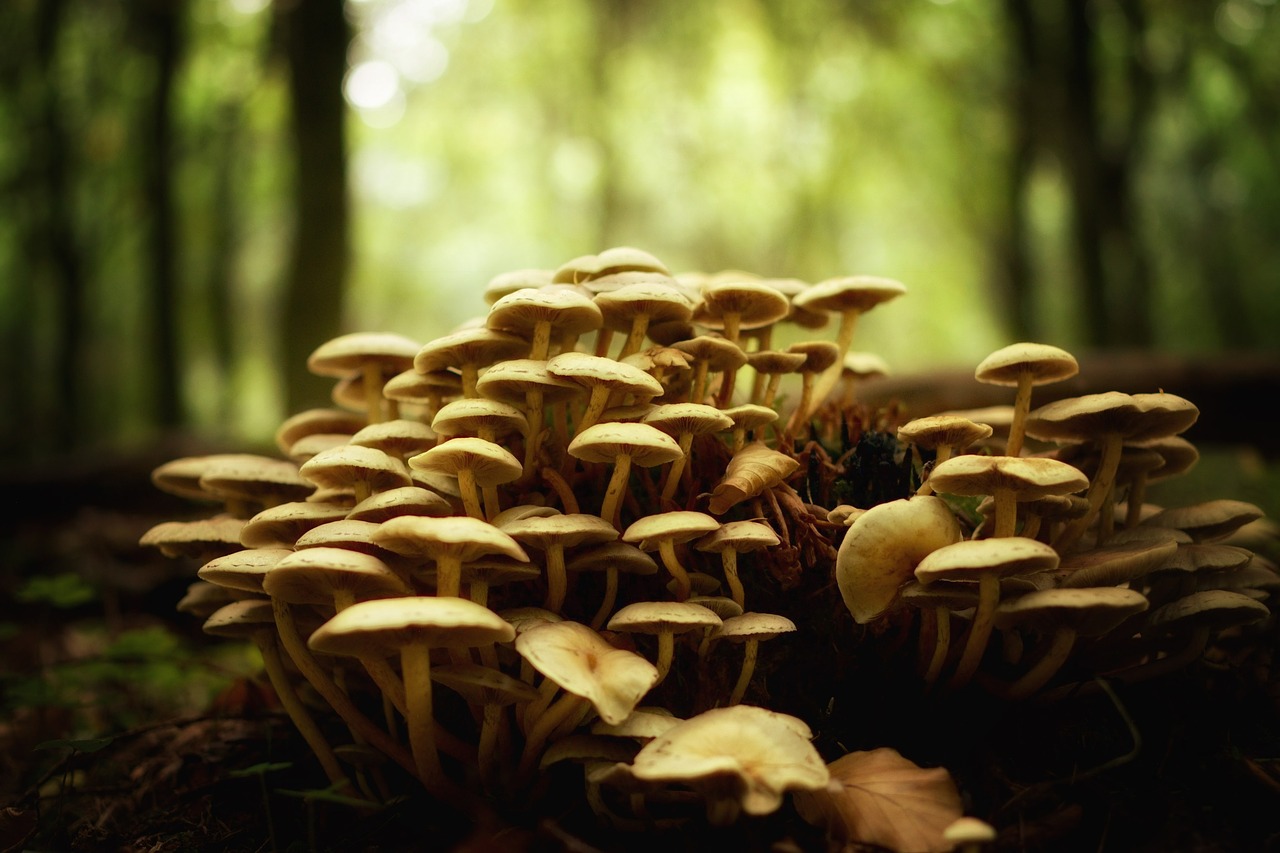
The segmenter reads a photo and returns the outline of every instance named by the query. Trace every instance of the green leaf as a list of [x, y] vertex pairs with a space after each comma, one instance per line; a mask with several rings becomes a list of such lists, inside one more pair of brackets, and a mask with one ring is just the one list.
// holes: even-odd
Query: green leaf
[[64, 573], [56, 575], [44, 575], [31, 578], [16, 591], [15, 596], [17, 600], [27, 603], [45, 603], [60, 609], [69, 609], [91, 602], [96, 596], [96, 589], [82, 578], [74, 573]]
[[263, 762], [244, 768], [230, 771], [229, 775], [233, 778], [241, 778], [264, 775], [268, 773], [291, 768], [293, 766], [292, 762]]

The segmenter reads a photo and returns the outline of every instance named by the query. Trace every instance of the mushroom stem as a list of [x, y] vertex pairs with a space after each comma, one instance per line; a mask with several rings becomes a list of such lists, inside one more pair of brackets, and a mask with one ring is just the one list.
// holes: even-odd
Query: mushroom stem
[[935, 683], [942, 670], [950, 649], [951, 621], [950, 609], [943, 606], [935, 606], [934, 611], [936, 630], [932, 654], [924, 676], [925, 685], [931, 686]]
[[1003, 538], [1012, 537], [1016, 533], [1017, 511], [1016, 494], [1010, 489], [996, 488], [992, 496], [994, 501], [995, 513], [995, 527], [992, 535], [996, 538]]
[[1087, 493], [1088, 509], [1084, 514], [1068, 523], [1059, 533], [1052, 546], [1061, 554], [1065, 554], [1072, 549], [1097, 516], [1103, 504], [1111, 493], [1123, 448], [1123, 437], [1117, 433], [1105, 435], [1102, 442], [1102, 451], [1097, 470]]
[[966, 685], [979, 666], [994, 624], [994, 612], [999, 602], [1000, 592], [999, 578], [992, 572], [981, 574], [979, 581], [979, 599], [973, 615], [973, 619], [960, 660], [948, 684], [954, 690]]
[[383, 419], [382, 405], [383, 399], [382, 393], [383, 383], [381, 367], [375, 362], [369, 361], [362, 366], [361, 374], [363, 389], [366, 405], [366, 417], [369, 424], [380, 423]]
[[[944, 444], [939, 446], [935, 452], [934, 467], [948, 460], [953, 455], [953, 446]], [[918, 495], [925, 496], [933, 494], [933, 488], [926, 477], [919, 487], [916, 493]]]
[[657, 655], [654, 664], [658, 672], [658, 679], [653, 683], [655, 687], [663, 681], [670, 670], [674, 656], [674, 633], [668, 629], [657, 633]]
[[481, 504], [479, 491], [476, 483], [475, 472], [468, 468], [460, 468], [457, 476], [460, 494], [467, 514], [473, 518], [486, 521], [485, 513]]
[[721, 549], [722, 565], [726, 580], [729, 587], [733, 601], [740, 607], [745, 607], [745, 597], [744, 588], [738, 573], [738, 552], [731, 547], [726, 547]]
[[691, 581], [686, 570], [680, 563], [676, 553], [674, 541], [668, 538], [661, 541], [659, 545], [659, 552], [662, 562], [671, 575], [676, 585], [675, 592], [676, 600], [683, 601], [687, 600], [691, 592]]
[[401, 649], [401, 665], [408, 699], [407, 724], [411, 750], [418, 777], [428, 789], [434, 791], [448, 787], [448, 781], [441, 766], [435, 738], [430, 655], [430, 647], [424, 644], [408, 644]]
[[567, 572], [564, 556], [564, 546], [560, 544], [553, 544], [548, 546], [545, 553], [546, 562], [547, 593], [542, 607], [554, 613], [561, 614], [567, 591]]
[[678, 444], [682, 452], [681, 456], [673, 461], [667, 472], [667, 477], [660, 496], [663, 501], [673, 499], [680, 480], [688, 464], [693, 436], [692, 432], [684, 432], [679, 435]]
[[436, 560], [436, 596], [461, 597], [461, 559], [453, 555], [441, 554]]
[[601, 508], [600, 517], [604, 520], [614, 524], [615, 528], [621, 530], [618, 515], [622, 499], [629, 483], [631, 460], [630, 455], [619, 455], [614, 461], [614, 467]]
[[589, 704], [588, 700], [574, 694], [566, 693], [557, 699], [537, 718], [527, 736], [516, 777], [526, 783], [534, 771], [537, 762], [549, 737], [560, 724], [582, 710], [584, 705]]
[[787, 433], [797, 438], [802, 432], [803, 425], [807, 423], [811, 411], [814, 389], [814, 373], [805, 371], [801, 376], [801, 395], [796, 407], [793, 411], [786, 428]]
[[[820, 375], [814, 386], [809, 406], [810, 410], [822, 402], [838, 382], [843, 370], [843, 361], [850, 348], [861, 312], [855, 309], [843, 311], [836, 341], [838, 351], [838, 355], [833, 364]], [[809, 417], [813, 412], [806, 411], [804, 417]]]
[[1030, 371], [1024, 370], [1019, 375], [1008, 439], [1006, 443], [1005, 456], [1021, 456], [1025, 434], [1025, 422], [1029, 411], [1034, 377]]
[[748, 638], [745, 642], [744, 657], [738, 678], [728, 700], [728, 705], [736, 705], [741, 701], [751, 680], [757, 662], [759, 641], [757, 638]]
[[1048, 648], [1039, 660], [1021, 676], [1009, 686], [1005, 692], [1006, 698], [1013, 700], [1025, 699], [1043, 687], [1061, 668], [1068, 658], [1075, 644], [1077, 632], [1068, 625], [1055, 631]]
[[605, 588], [602, 600], [596, 613], [591, 620], [590, 627], [598, 631], [611, 613], [616, 599], [618, 587], [618, 573], [616, 567], [608, 566], [605, 572]]

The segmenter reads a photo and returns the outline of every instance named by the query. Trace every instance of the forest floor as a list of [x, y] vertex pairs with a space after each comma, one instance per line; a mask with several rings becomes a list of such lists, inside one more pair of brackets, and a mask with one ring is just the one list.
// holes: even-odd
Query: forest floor
[[[192, 579], [172, 562], [136, 548], [141, 532], [182, 510], [135, 475], [154, 460], [132, 463], [133, 477], [111, 469], [81, 488], [98, 496], [91, 502], [53, 498], [58, 477], [43, 478], [48, 495], [35, 495], [24, 518], [4, 529], [0, 600], [0, 851], [357, 851], [390, 850], [527, 851], [692, 850], [709, 843], [719, 849], [799, 851], [834, 849], [790, 808], [713, 832], [695, 822], [676, 831], [621, 832], [601, 826], [582, 802], [580, 769], [554, 770], [520, 803], [475, 802], [471, 812], [443, 809], [391, 779], [396, 796], [378, 810], [359, 809], [327, 793], [319, 769], [257, 675], [254, 654], [202, 634], [194, 620], [172, 609]], [[1051, 702], [1001, 703], [977, 688], [925, 700], [902, 674], [901, 651], [891, 634], [854, 637], [861, 648], [883, 650], [840, 661], [837, 672], [821, 672], [831, 661], [802, 659], [799, 647], [781, 648], [774, 666], [801, 674], [772, 697], [779, 708], [806, 716], [826, 751], [892, 746], [922, 766], [946, 766], [964, 797], [965, 811], [999, 828], [998, 850], [1194, 853], [1280, 850], [1280, 631], [1272, 621], [1224, 635], [1199, 664], [1148, 682], [1080, 692]], [[855, 628], [825, 601], [807, 615], [833, 635]], [[179, 453], [160, 448], [159, 462]]]

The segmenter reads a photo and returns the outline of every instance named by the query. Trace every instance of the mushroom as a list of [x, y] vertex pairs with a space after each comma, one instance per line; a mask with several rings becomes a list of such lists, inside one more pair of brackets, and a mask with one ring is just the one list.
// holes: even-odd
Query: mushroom
[[486, 320], [489, 329], [511, 332], [531, 338], [525, 358], [536, 361], [545, 361], [551, 356], [551, 343], [553, 334], [577, 336], [583, 332], [599, 329], [603, 322], [601, 310], [590, 297], [569, 288], [522, 288], [503, 296], [491, 305]]
[[499, 444], [476, 437], [463, 436], [450, 439], [408, 459], [409, 467], [417, 470], [456, 478], [467, 514], [476, 519], [490, 519], [501, 511], [497, 486], [518, 479], [524, 470], [521, 461]]
[[563, 609], [567, 590], [567, 573], [564, 550], [585, 544], [598, 544], [616, 540], [619, 534], [612, 524], [596, 516], [578, 513], [539, 517], [529, 517], [513, 521], [503, 526], [505, 532], [524, 545], [534, 547], [543, 551], [546, 563], [547, 594], [542, 606], [549, 611], [560, 613]]
[[835, 344], [827, 341], [810, 341], [792, 344], [788, 347], [788, 351], [804, 354], [806, 359], [795, 371], [801, 375], [801, 395], [788, 423], [787, 432], [793, 436], [799, 436], [808, 422], [808, 417], [814, 407], [813, 396], [816, 377], [833, 367], [842, 355]]
[[[959, 415], [936, 415], [912, 419], [898, 428], [897, 438], [918, 448], [935, 451], [934, 466], [947, 461], [957, 451], [962, 451], [975, 442], [991, 436], [993, 431], [990, 425], [977, 423]], [[924, 475], [917, 494], [926, 495], [933, 493], [933, 488]]]
[[731, 592], [731, 598], [740, 607], [745, 606], [743, 585], [738, 573], [738, 558], [740, 554], [780, 545], [779, 537], [772, 527], [759, 521], [745, 520], [725, 523], [717, 529], [696, 541], [695, 548], [700, 551], [720, 553], [725, 577]]
[[675, 635], [719, 625], [721, 618], [708, 608], [685, 601], [671, 602], [640, 601], [629, 604], [617, 611], [610, 619], [607, 626], [610, 631], [650, 634], [655, 635], [658, 641], [656, 658], [654, 662], [658, 675], [655, 685], [662, 682], [670, 670], [673, 661]]
[[367, 423], [373, 423], [384, 420], [382, 387], [387, 377], [412, 367], [421, 344], [402, 335], [388, 332], [354, 332], [328, 340], [312, 351], [307, 360], [308, 370], [315, 375], [342, 378], [352, 375], [361, 376]]
[[619, 361], [578, 352], [568, 352], [557, 355], [547, 363], [547, 371], [554, 376], [579, 384], [590, 391], [587, 407], [577, 420], [576, 428], [579, 432], [597, 423], [613, 395], [618, 393], [645, 395], [652, 397], [661, 395], [664, 389], [659, 381], [640, 369]]
[[675, 438], [682, 455], [676, 459], [666, 473], [666, 479], [659, 500], [668, 501], [674, 497], [677, 486], [689, 463], [693, 439], [698, 436], [712, 434], [731, 428], [733, 420], [715, 407], [697, 403], [672, 403], [654, 406], [640, 421], [656, 428]]
[[383, 521], [373, 538], [376, 542], [389, 550], [403, 555], [434, 560], [436, 568], [436, 595], [444, 597], [460, 596], [463, 563], [498, 553], [525, 562], [529, 558], [516, 540], [487, 522], [471, 517], [444, 517], [402, 516]]
[[1082, 490], [1088, 486], [1088, 479], [1082, 472], [1067, 463], [1047, 457], [1018, 457], [966, 454], [952, 457], [934, 467], [929, 479], [935, 492], [962, 496], [991, 495], [994, 501], [995, 517], [994, 538], [1012, 536], [1016, 533], [1017, 501], [1034, 499], [1049, 495], [1068, 495]]
[[380, 491], [413, 484], [407, 469], [401, 460], [375, 448], [348, 444], [318, 453], [299, 468], [299, 475], [323, 489], [352, 490], [357, 503]]
[[1003, 347], [984, 358], [975, 369], [975, 379], [982, 383], [1016, 388], [1012, 420], [1004, 453], [1008, 456], [1020, 456], [1023, 444], [1025, 420], [1030, 408], [1030, 402], [1033, 387], [1065, 380], [1077, 374], [1079, 370], [1076, 358], [1066, 351], [1050, 345], [1030, 342], [1020, 342]]
[[723, 620], [718, 628], [713, 628], [713, 636], [717, 639], [724, 639], [744, 645], [744, 655], [737, 680], [726, 702], [730, 706], [738, 704], [744, 696], [756, 668], [759, 643], [777, 637], [782, 634], [796, 631], [797, 627], [793, 621], [780, 615], [749, 611]]
[[566, 449], [570, 455], [588, 462], [612, 463], [614, 467], [601, 506], [600, 517], [620, 530], [619, 513], [624, 495], [628, 486], [632, 464], [648, 467], [673, 462], [683, 456], [680, 447], [670, 436], [654, 427], [643, 423], [599, 423], [577, 433]]
[[619, 541], [611, 541], [577, 553], [567, 562], [567, 569], [572, 572], [601, 571], [605, 572], [605, 588], [599, 605], [589, 624], [594, 630], [599, 630], [613, 610], [616, 599], [620, 574], [655, 574], [658, 570], [657, 563], [649, 555], [633, 544]]
[[[620, 361], [641, 350], [650, 324], [688, 321], [692, 314], [692, 303], [669, 275], [653, 271], [629, 271], [609, 274], [607, 277], [615, 288], [595, 294], [594, 300], [603, 317], [603, 329], [623, 332], [628, 335], [616, 358]], [[598, 345], [596, 355], [608, 355]], [[608, 338], [602, 333], [601, 340], [607, 342]], [[604, 277], [598, 277], [595, 282], [600, 283]]]
[[529, 346], [527, 340], [510, 333], [481, 327], [463, 329], [433, 340], [422, 346], [414, 357], [413, 367], [420, 374], [429, 375], [435, 372], [451, 369], [460, 371], [463, 397], [479, 397], [476, 386], [480, 369], [500, 361], [514, 358], [526, 352]]
[[691, 591], [688, 572], [681, 563], [676, 551], [676, 546], [717, 530], [722, 525], [716, 518], [701, 512], [677, 510], [648, 516], [634, 522], [623, 532], [622, 540], [637, 545], [644, 551], [658, 551], [663, 564], [671, 575], [676, 585], [675, 597], [679, 602], [687, 599]]

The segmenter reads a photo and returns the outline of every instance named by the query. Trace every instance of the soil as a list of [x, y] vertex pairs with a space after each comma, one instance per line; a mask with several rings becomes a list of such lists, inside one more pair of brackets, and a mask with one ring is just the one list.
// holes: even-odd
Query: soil
[[[138, 551], [137, 536], [158, 520], [178, 517], [184, 508], [154, 493], [139, 473], [181, 453], [157, 447], [156, 458], [133, 459], [121, 470], [74, 471], [78, 494], [98, 495], [95, 501], [48, 499], [5, 532], [3, 685], [8, 719], [0, 718], [0, 851], [325, 851], [404, 850], [620, 851], [661, 849], [838, 850], [790, 808], [713, 831], [695, 820], [677, 830], [623, 832], [602, 826], [584, 804], [580, 769], [556, 766], [520, 802], [475, 802], [443, 808], [390, 771], [383, 780], [399, 796], [374, 812], [325, 794], [323, 777], [268, 689], [250, 673], [226, 677], [213, 697], [170, 696], [143, 700], [141, 685], [122, 679], [117, 694], [87, 691], [79, 704], [40, 703], [23, 694], [51, 668], [84, 654], [84, 624], [107, 625], [112, 633], [159, 626], [181, 640], [195, 667], [219, 644], [172, 607], [190, 580], [168, 560]], [[1201, 662], [1151, 681], [1102, 687], [1084, 678], [1078, 691], [1046, 701], [1003, 703], [978, 686], [953, 694], [924, 696], [913, 673], [910, 626], [891, 623], [870, 631], [852, 624], [826, 578], [809, 576], [788, 589], [789, 615], [806, 629], [805, 643], [782, 640], [762, 657], [761, 686], [748, 699], [808, 720], [828, 760], [846, 751], [891, 746], [921, 766], [945, 766], [964, 797], [965, 812], [994, 824], [1001, 835], [991, 850], [1061, 851], [1103, 850], [1177, 853], [1280, 850], [1280, 678], [1274, 665], [1280, 638], [1275, 621], [1223, 634]], [[34, 572], [68, 570], [116, 578], [110, 592], [74, 606], [21, 605], [13, 593]], [[663, 687], [674, 697], [709, 688], [678, 675]], [[747, 594], [779, 595], [774, 580]]]

